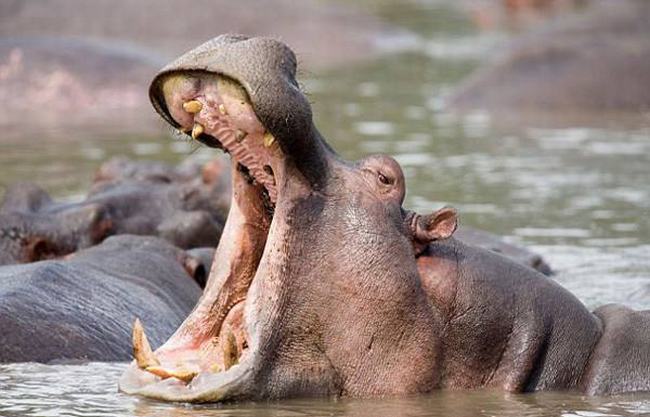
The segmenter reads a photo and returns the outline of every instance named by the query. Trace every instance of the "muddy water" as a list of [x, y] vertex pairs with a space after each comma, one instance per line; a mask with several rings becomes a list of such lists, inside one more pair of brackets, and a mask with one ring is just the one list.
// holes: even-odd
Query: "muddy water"
[[[502, 35], [473, 33], [468, 22], [459, 14], [433, 1], [397, 8], [373, 2], [375, 12], [418, 33], [410, 42], [411, 52], [389, 55], [374, 62], [323, 74], [302, 74], [302, 80], [315, 107], [319, 127], [340, 153], [351, 160], [376, 151], [395, 155], [406, 171], [408, 186], [407, 206], [426, 211], [448, 203], [460, 208], [462, 223], [491, 231], [540, 251], [557, 271], [556, 279], [577, 295], [589, 308], [615, 301], [639, 308], [650, 308], [650, 127], [616, 118], [604, 120], [598, 128], [569, 123], [565, 129], [549, 128], [534, 123], [507, 129], [480, 113], [459, 117], [440, 111], [441, 97], [461, 78], [468, 73]], [[605, 398], [588, 398], [576, 395], [551, 393], [512, 395], [496, 392], [437, 393], [422, 397], [365, 401], [349, 400], [306, 400], [205, 407], [163, 404], [139, 400], [116, 393], [116, 381], [124, 364], [48, 365], [16, 364], [0, 366], [0, 416], [130, 416], [161, 415], [296, 416], [300, 415], [405, 416], [433, 415], [444, 416], [613, 416], [650, 415], [650, 395], [634, 395]], [[192, 145], [163, 135], [119, 135], [109, 128], [23, 134], [20, 125], [4, 133], [5, 140], [0, 144], [0, 182], [4, 185], [24, 179], [36, 181], [58, 196], [67, 197], [82, 194], [98, 165], [112, 155], [125, 154], [137, 158], [179, 161], [193, 151]], [[194, 155], [209, 158], [212, 152], [199, 148]]]
[[498, 416], [503, 417], [548, 416], [577, 417], [637, 416], [650, 414], [650, 396], [621, 396], [605, 398], [594, 398], [568, 394], [548, 393], [517, 395], [486, 391], [460, 392], [437, 392], [426, 396], [364, 400], [307, 399], [220, 405], [172, 405], [139, 399], [115, 392], [114, 382], [126, 365], [93, 363], [85, 365], [50, 365], [20, 364], [0, 366], [0, 415], [6, 417], [43, 416], [76, 416], [111, 417], [144, 416], [171, 417], [224, 416], [251, 417], [345, 416], [354, 417], [403, 417], [432, 416], [458, 417]]

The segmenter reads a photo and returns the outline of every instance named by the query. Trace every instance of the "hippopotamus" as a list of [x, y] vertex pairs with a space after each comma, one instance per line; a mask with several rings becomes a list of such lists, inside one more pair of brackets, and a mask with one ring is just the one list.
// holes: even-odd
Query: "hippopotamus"
[[364, 397], [426, 393], [439, 389], [493, 388], [513, 392], [568, 390], [593, 394], [650, 390], [650, 312], [634, 312], [622, 306], [608, 306], [591, 313], [578, 299], [552, 279], [496, 253], [455, 240], [458, 213], [449, 206], [423, 215], [404, 208], [405, 180], [400, 165], [388, 155], [373, 155], [356, 162], [347, 162], [330, 147], [314, 125], [310, 104], [296, 82], [296, 58], [289, 48], [277, 40], [225, 34], [203, 44], [169, 64], [153, 80], [149, 93], [155, 109], [168, 123], [206, 145], [222, 149], [231, 156], [232, 202], [208, 282], [199, 303], [175, 333], [154, 352], [147, 340], [145, 329], [150, 323], [145, 319], [133, 326], [134, 361], [118, 381], [122, 392], [168, 401], [209, 402], [312, 396]]
[[134, 318], [139, 316], [151, 324], [152, 342], [158, 344], [167, 339], [189, 313], [201, 294], [201, 290], [195, 281], [205, 280], [207, 267], [200, 258], [190, 255], [159, 238], [123, 235], [108, 238], [100, 245], [76, 253], [62, 260], [47, 260], [24, 265], [0, 266], [0, 362], [17, 362], [30, 361], [43, 362], [80, 360], [101, 361], [114, 361], [127, 360], [131, 354], [131, 344], [128, 338]]
[[0, 265], [29, 262], [60, 257], [97, 244], [109, 236], [119, 234], [153, 235], [161, 237], [182, 248], [215, 247], [218, 242], [228, 204], [223, 197], [228, 193], [229, 185], [221, 173], [225, 167], [217, 158], [201, 167], [188, 163], [176, 167], [154, 162], [133, 162], [119, 157], [103, 164], [97, 172], [95, 182], [84, 201], [70, 203], [53, 201], [46, 192], [34, 184], [20, 183], [12, 185], [7, 191], [0, 209]]
[[650, 5], [646, 1], [626, 0], [618, 2], [595, 2], [580, 12], [516, 39], [499, 53], [495, 53], [492, 60], [467, 78], [447, 100], [447, 107], [451, 110], [465, 111], [479, 109], [493, 113], [499, 121], [528, 120], [533, 116], [536, 123], [563, 124], [570, 122], [598, 123], [617, 115], [641, 115], [650, 108], [650, 46], [647, 40], [650, 35]]
[[[66, 38], [60, 39], [44, 36], [42, 30], [38, 36], [22, 37], [6, 33], [0, 41], [0, 125], [15, 125], [20, 122], [23, 131], [39, 125], [78, 125], [80, 120], [87, 124], [110, 124], [112, 129], [119, 129], [128, 125], [128, 131], [137, 130], [151, 132], [157, 131], [153, 118], [132, 116], [139, 110], [143, 110], [146, 103], [142, 93], [149, 79], [164, 60], [155, 54], [115, 43]], [[29, 118], [29, 123], [25, 122], [23, 115], [37, 106], [40, 110], [38, 116]], [[13, 10], [4, 9], [7, 14], [13, 14]]]

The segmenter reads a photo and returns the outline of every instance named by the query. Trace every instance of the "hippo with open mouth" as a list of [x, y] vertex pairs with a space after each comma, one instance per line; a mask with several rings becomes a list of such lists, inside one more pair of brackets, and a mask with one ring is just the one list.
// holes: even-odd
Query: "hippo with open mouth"
[[571, 294], [546, 276], [491, 252], [464, 244], [452, 237], [457, 225], [456, 212], [447, 207], [425, 216], [401, 208], [406, 190], [401, 167], [389, 156], [372, 156], [352, 164], [342, 159], [326, 143], [313, 124], [310, 106], [295, 80], [296, 58], [288, 47], [272, 39], [226, 35], [203, 44], [163, 69], [151, 84], [150, 95], [155, 108], [171, 125], [209, 146], [220, 148], [232, 156], [232, 203], [205, 292], [194, 310], [172, 337], [154, 353], [139, 322], [133, 327], [134, 361], [118, 382], [122, 392], [171, 401], [202, 402], [303, 396], [377, 396], [428, 392], [440, 388], [458, 389], [492, 387], [515, 392], [566, 389], [596, 394], [650, 389], [650, 314], [610, 305], [591, 313]]

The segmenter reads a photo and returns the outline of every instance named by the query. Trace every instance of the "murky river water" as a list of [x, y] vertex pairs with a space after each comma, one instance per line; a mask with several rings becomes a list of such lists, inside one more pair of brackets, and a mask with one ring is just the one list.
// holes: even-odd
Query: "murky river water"
[[[462, 223], [494, 232], [541, 252], [557, 272], [556, 278], [591, 308], [614, 301], [638, 308], [650, 308], [650, 127], [618, 121], [603, 123], [606, 128], [571, 127], [557, 130], [533, 125], [515, 129], [500, 128], [483, 113], [458, 117], [440, 111], [440, 97], [472, 68], [498, 36], [473, 34], [462, 17], [432, 1], [398, 8], [375, 4], [376, 12], [419, 33], [411, 52], [389, 55], [374, 62], [323, 74], [303, 74], [302, 79], [313, 103], [318, 125], [335, 148], [349, 160], [381, 151], [395, 156], [405, 169], [408, 187], [407, 206], [424, 211], [449, 203], [460, 209]], [[337, 415], [368, 416], [526, 416], [530, 415], [597, 416], [650, 415], [650, 394], [597, 398], [551, 393], [512, 395], [496, 392], [437, 393], [423, 397], [375, 400], [306, 400], [204, 407], [163, 404], [139, 400], [116, 393], [116, 382], [124, 364], [52, 365], [16, 364], [0, 366], [0, 416], [131, 416], [158, 415], [162, 416], [207, 415], [259, 416]], [[117, 136], [97, 128], [89, 132], [47, 132], [49, 136], [66, 135], [66, 140], [49, 141], [13, 132], [0, 146], [0, 185], [26, 179], [37, 181], [58, 196], [80, 195], [87, 186], [97, 166], [112, 155], [124, 154], [135, 157], [178, 162], [193, 150], [187, 143], [171, 141], [168, 137]], [[200, 148], [199, 155], [208, 157], [210, 152]]]
[[39, 416], [67, 416], [120, 417], [125, 416], [190, 417], [207, 416], [262, 417], [335, 416], [364, 417], [416, 417], [420, 416], [465, 417], [492, 416], [507, 417], [548, 416], [577, 417], [638, 416], [650, 414], [650, 396], [623, 396], [595, 398], [568, 394], [548, 393], [517, 395], [491, 391], [453, 392], [440, 391], [426, 396], [364, 400], [307, 399], [252, 403], [209, 405], [173, 405], [139, 399], [116, 392], [115, 382], [126, 365], [93, 363], [86, 365], [46, 365], [24, 364], [0, 366], [0, 415], [7, 417]]

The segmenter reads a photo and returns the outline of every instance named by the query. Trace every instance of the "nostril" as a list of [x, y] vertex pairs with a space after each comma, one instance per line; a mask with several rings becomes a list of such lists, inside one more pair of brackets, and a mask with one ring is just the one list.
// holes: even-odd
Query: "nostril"
[[202, 289], [204, 289], [207, 281], [207, 276], [205, 268], [203, 265], [200, 265], [195, 269], [193, 278]]

